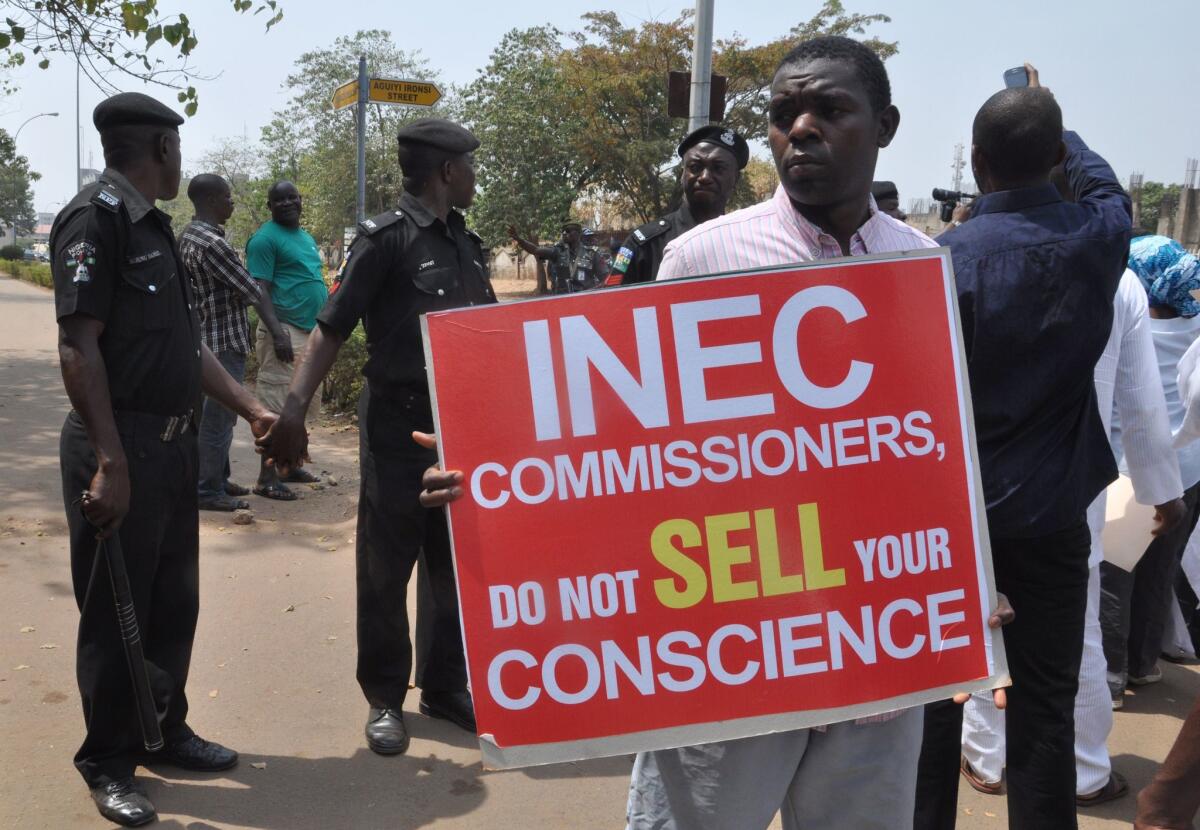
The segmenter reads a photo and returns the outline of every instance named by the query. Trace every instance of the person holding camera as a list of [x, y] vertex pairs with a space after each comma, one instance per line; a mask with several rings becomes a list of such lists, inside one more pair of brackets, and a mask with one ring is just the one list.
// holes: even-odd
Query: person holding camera
[[[1090, 535], [1085, 516], [1088, 505], [1118, 473], [1097, 404], [1092, 372], [1106, 345], [1114, 318], [1113, 298], [1125, 266], [1131, 228], [1131, 203], [1110, 166], [1074, 133], [1063, 130], [1061, 109], [1054, 96], [1040, 85], [1037, 71], [1026, 63], [1027, 85], [1001, 90], [986, 101], [974, 119], [971, 161], [981, 195], [972, 203], [970, 221], [950, 228], [937, 240], [952, 249], [997, 585], [1017, 611], [1016, 620], [1003, 630], [1012, 684], [1007, 703], [1008, 797], [1010, 828], [1076, 828], [1075, 705], [1083, 647], [1088, 590]], [[926, 707], [914, 827], [930, 830], [955, 827], [963, 709], [947, 701]], [[1050, 179], [1051, 169], [1061, 162], [1077, 202], [1064, 202]]]

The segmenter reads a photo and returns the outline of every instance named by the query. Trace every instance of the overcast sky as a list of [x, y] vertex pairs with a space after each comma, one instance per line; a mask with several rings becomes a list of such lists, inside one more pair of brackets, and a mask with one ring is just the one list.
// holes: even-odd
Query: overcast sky
[[[954, 144], [969, 141], [971, 119], [981, 103], [1002, 85], [1002, 71], [1028, 60], [1036, 65], [1062, 105], [1066, 122], [1112, 163], [1123, 180], [1133, 171], [1143, 171], [1147, 180], [1182, 181], [1187, 157], [1200, 157], [1200, 109], [1197, 105], [1200, 4], [1197, 0], [1147, 0], [1134, 6], [1112, 0], [975, 2], [875, 0], [845, 0], [850, 11], [888, 13], [893, 22], [875, 26], [872, 33], [899, 42], [899, 54], [886, 63], [902, 119], [895, 143], [881, 154], [876, 177], [896, 180], [904, 203], [936, 186], [949, 187]], [[452, 4], [400, 4], [370, 0], [330, 3], [323, 0], [282, 0], [286, 18], [266, 35], [258, 19], [234, 15], [227, 0], [183, 3], [164, 0], [163, 8], [185, 8], [200, 39], [194, 62], [199, 70], [219, 77], [197, 83], [201, 99], [200, 113], [183, 127], [185, 169], [221, 138], [245, 135], [254, 141], [272, 113], [286, 102], [282, 82], [301, 52], [330, 45], [336, 36], [367, 28], [389, 29], [400, 48], [420, 51], [449, 83], [471, 82], [506, 29], [549, 23], [570, 31], [584, 11], [615, 9], [627, 23], [673, 17], [684, 4], [659, 0], [562, 0], [558, 2], [458, 0]], [[55, 211], [74, 194], [74, 68], [61, 56], [47, 71], [27, 66], [15, 76], [20, 91], [0, 103], [0, 126], [11, 131], [36, 112], [57, 111], [61, 117], [36, 119], [19, 134], [19, 150], [44, 177], [35, 185], [37, 210]], [[716, 37], [739, 33], [756, 44], [779, 36], [820, 7], [817, 1], [782, 3], [763, 0], [715, 0]], [[103, 166], [98, 140], [89, 113], [103, 95], [85, 82], [81, 98], [85, 167], [91, 153], [98, 168]], [[141, 89], [174, 105], [169, 90]], [[347, 56], [347, 77], [352, 77], [354, 56]]]

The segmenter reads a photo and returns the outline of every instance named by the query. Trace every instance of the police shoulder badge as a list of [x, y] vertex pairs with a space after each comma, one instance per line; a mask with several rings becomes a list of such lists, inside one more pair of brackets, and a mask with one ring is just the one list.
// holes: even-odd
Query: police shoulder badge
[[97, 205], [111, 212], [117, 212], [121, 203], [121, 197], [118, 192], [114, 190], [109, 186], [105, 185], [96, 191], [90, 200], [92, 204]]
[[630, 248], [622, 246], [613, 261], [612, 270], [622, 274], [626, 273], [634, 253]]
[[91, 282], [90, 267], [95, 265], [96, 246], [88, 240], [81, 240], [70, 245], [65, 252], [65, 263], [68, 268], [74, 268], [72, 282], [77, 285], [83, 285]]

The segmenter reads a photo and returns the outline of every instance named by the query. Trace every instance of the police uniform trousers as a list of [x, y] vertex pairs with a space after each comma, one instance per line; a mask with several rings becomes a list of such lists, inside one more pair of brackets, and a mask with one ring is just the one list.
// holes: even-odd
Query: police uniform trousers
[[[119, 412], [115, 422], [128, 462], [131, 492], [130, 508], [119, 531], [152, 689], [166, 742], [173, 743], [193, 734], [186, 724], [188, 706], [185, 690], [198, 612], [198, 571], [197, 448], [195, 432], [190, 427], [170, 442], [161, 440], [166, 419], [158, 416]], [[76, 657], [76, 670], [87, 734], [75, 757], [75, 764], [90, 788], [132, 775], [145, 749], [135, 709], [129, 669], [121, 638], [107, 561], [98, 551], [94, 528], [84, 519], [77, 501], [88, 486], [98, 466], [80, 416], [71, 411], [63, 426], [60, 442], [60, 465], [69, 534], [73, 588], [80, 613]]]
[[407, 607], [407, 588], [415, 565], [421, 561], [418, 589], [416, 686], [428, 691], [458, 691], [466, 688], [467, 679], [450, 545], [444, 509], [425, 509], [419, 502], [422, 474], [437, 461], [436, 452], [418, 446], [410, 436], [413, 431], [433, 432], [429, 398], [425, 393], [390, 396], [373, 395], [365, 384], [359, 403], [361, 481], [356, 544], [358, 661], [357, 678], [370, 706], [399, 710], [405, 698], [413, 662]]

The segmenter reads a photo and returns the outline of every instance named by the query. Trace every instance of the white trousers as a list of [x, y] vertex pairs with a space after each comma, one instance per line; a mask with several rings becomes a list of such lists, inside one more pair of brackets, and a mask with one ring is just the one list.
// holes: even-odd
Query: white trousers
[[[1106, 744], [1113, 722], [1111, 698], [1107, 683], [1107, 663], [1104, 656], [1099, 615], [1099, 569], [1103, 507], [1103, 494], [1099, 500], [1099, 514], [1095, 503], [1089, 511], [1093, 554], [1089, 572], [1088, 595], [1079, 683], [1075, 704], [1075, 748], [1077, 771], [1077, 795], [1091, 794], [1106, 784], [1111, 774], [1111, 764]], [[1005, 762], [1005, 714], [993, 706], [991, 692], [974, 694], [965, 706], [962, 737], [962, 754], [979, 776], [989, 784], [1000, 781]]]

